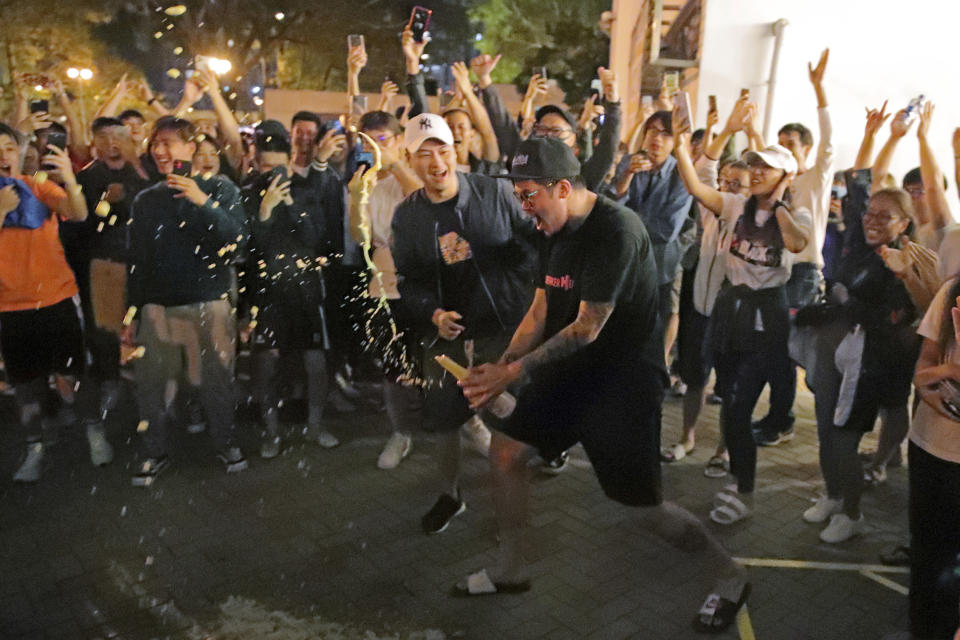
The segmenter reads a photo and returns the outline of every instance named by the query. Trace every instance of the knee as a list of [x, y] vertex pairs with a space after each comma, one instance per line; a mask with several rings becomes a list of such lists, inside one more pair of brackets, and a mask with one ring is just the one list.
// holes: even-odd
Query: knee
[[676, 513], [676, 509], [665, 503], [658, 506], [642, 508], [640, 517], [645, 526], [660, 538], [675, 548], [685, 552], [694, 553], [702, 551], [707, 548], [709, 541], [707, 532], [703, 524], [691, 515], [685, 517]]
[[491, 466], [495, 471], [502, 472], [508, 472], [520, 470], [525, 468], [528, 456], [527, 453], [529, 448], [521, 443], [504, 438], [494, 434], [489, 451], [489, 459]]

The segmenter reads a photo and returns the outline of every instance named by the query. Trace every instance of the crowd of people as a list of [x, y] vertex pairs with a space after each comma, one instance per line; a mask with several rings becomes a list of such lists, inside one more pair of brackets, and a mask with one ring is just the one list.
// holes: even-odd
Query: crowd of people
[[[455, 585], [459, 595], [521, 592], [531, 587], [524, 553], [530, 469], [559, 474], [573, 445], [582, 442], [606, 496], [636, 509], [638, 526], [699, 557], [717, 583], [694, 620], [699, 631], [718, 632], [730, 625], [751, 592], [747, 577], [697, 516], [663, 498], [659, 465], [684, 459], [693, 449], [704, 402], [720, 403], [720, 444], [703, 473], [733, 480], [715, 495], [708, 518], [722, 527], [750, 519], [756, 509], [757, 449], [792, 440], [798, 365], [814, 397], [824, 494], [798, 518], [823, 525], [821, 541], [836, 544], [864, 533], [863, 487], [882, 483], [909, 436], [910, 519], [910, 622], [913, 638], [952, 638], [960, 625], [960, 361], [960, 262], [944, 176], [930, 147], [933, 104], [914, 104], [896, 113], [869, 108], [859, 153], [850, 167], [837, 158], [825, 84], [829, 50], [808, 71], [817, 106], [818, 143], [807, 125], [787, 123], [772, 144], [760, 133], [758, 105], [743, 91], [725, 122], [712, 105], [700, 130], [674, 101], [667, 84], [628, 136], [622, 129], [621, 98], [613, 71], [599, 68], [599, 89], [576, 118], [564, 105], [541, 103], [547, 80], [534, 73], [519, 114], [508, 111], [490, 78], [500, 58], [483, 55], [451, 66], [455, 90], [441, 113], [431, 113], [420, 63], [426, 45], [408, 27], [402, 38], [410, 107], [391, 110], [398, 86], [387, 81], [377, 110], [353, 111], [367, 52], [361, 44], [348, 52], [348, 114], [325, 119], [301, 110], [289, 125], [267, 119], [244, 131], [222, 97], [216, 74], [198, 67], [171, 109], [144, 84], [121, 80], [86, 128], [67, 92], [50, 80], [66, 127], [19, 94], [16, 112], [0, 129], [0, 347], [6, 378], [13, 387], [26, 446], [13, 480], [36, 483], [58, 426], [83, 424], [94, 466], [114, 459], [104, 424], [118, 405], [123, 369], [130, 369], [140, 422], [124, 426], [143, 443], [132, 484], [150, 487], [171, 463], [171, 429], [207, 430], [228, 473], [249, 467], [237, 440], [235, 365], [238, 348], [247, 348], [263, 459], [276, 457], [284, 447], [279, 408], [299, 390], [307, 407], [303, 434], [327, 449], [340, 443], [322, 417], [360, 357], [376, 363], [391, 432], [376, 463], [393, 470], [410, 454], [416, 431], [432, 430], [437, 440], [436, 501], [421, 519], [425, 533], [441, 533], [467, 506], [459, 483], [463, 440], [488, 453], [500, 537], [496, 563]], [[678, 441], [661, 447], [660, 408], [665, 394], [682, 395], [683, 423]], [[914, 127], [921, 163], [898, 183], [889, 172], [892, 156]], [[858, 445], [880, 418], [878, 446], [864, 465]], [[187, 112], [206, 95], [216, 118], [191, 120]], [[770, 385], [769, 415], [754, 423], [753, 411], [766, 385]], [[438, 363], [445, 357], [468, 367], [458, 381]], [[122, 109], [132, 97], [148, 104], [150, 113]], [[889, 137], [875, 156], [875, 140], [889, 120]], [[960, 128], [953, 142], [960, 181]]]

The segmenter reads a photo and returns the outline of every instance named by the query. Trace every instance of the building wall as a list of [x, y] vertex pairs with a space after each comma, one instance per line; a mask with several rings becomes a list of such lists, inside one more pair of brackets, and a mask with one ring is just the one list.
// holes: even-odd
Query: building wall
[[[960, 20], [960, 2], [941, 0], [923, 3], [921, 11], [911, 11], [909, 3], [867, 0], [707, 0], [697, 107], [698, 125], [702, 126], [709, 94], [717, 95], [722, 118], [726, 117], [742, 86], [748, 88], [764, 108], [774, 39], [771, 24], [781, 17], [789, 21], [783, 40], [771, 124], [771, 136], [785, 122], [797, 121], [808, 124], [817, 138], [816, 100], [808, 79], [807, 62], [815, 62], [824, 46], [832, 48], [825, 84], [830, 104], [839, 169], [851, 166], [865, 127], [865, 106], [878, 107], [889, 98], [888, 112], [903, 108], [912, 97], [922, 92], [938, 105], [930, 135], [940, 164], [950, 183], [949, 194], [955, 214], [960, 213], [953, 176], [952, 130], [960, 124], [960, 85], [951, 79], [956, 45], [956, 26]], [[898, 178], [920, 162], [914, 127], [898, 148], [892, 169]], [[877, 138], [877, 152], [890, 130], [886, 126]]]

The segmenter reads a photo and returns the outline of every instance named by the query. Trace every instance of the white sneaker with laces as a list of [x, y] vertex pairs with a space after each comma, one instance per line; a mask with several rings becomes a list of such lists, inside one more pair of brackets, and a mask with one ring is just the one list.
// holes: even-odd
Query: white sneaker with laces
[[326, 449], [330, 449], [338, 446], [340, 443], [339, 439], [326, 429], [320, 428], [316, 438], [316, 440], [320, 446]]
[[820, 523], [825, 522], [832, 516], [841, 512], [842, 508], [842, 500], [834, 500], [827, 497], [820, 497], [813, 506], [804, 511], [803, 516], [804, 521], [811, 523]]
[[27, 444], [27, 454], [24, 461], [13, 476], [13, 480], [17, 482], [35, 482], [39, 480], [41, 476], [44, 453], [44, 446], [42, 442], [33, 442]]
[[461, 427], [461, 435], [466, 445], [484, 457], [488, 457], [491, 440], [491, 433], [489, 429], [479, 416], [475, 415]]
[[107, 440], [104, 431], [104, 425], [101, 421], [96, 423], [91, 423], [86, 426], [86, 434], [90, 450], [91, 463], [95, 466], [104, 466], [112, 462], [114, 455], [113, 448]]
[[845, 514], [839, 513], [832, 516], [829, 524], [820, 534], [820, 539], [824, 542], [832, 544], [843, 542], [855, 536], [862, 534], [865, 528], [865, 522], [862, 514], [856, 521]]
[[379, 457], [377, 463], [378, 468], [388, 470], [396, 468], [404, 458], [408, 456], [412, 448], [412, 437], [398, 432], [394, 432], [389, 439]]

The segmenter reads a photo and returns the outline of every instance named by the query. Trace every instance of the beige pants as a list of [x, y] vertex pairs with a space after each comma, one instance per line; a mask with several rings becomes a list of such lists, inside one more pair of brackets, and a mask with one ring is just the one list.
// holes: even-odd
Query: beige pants
[[121, 263], [100, 259], [92, 259], [90, 267], [90, 280], [91, 302], [94, 316], [92, 320], [97, 328], [119, 334], [122, 328], [122, 324], [126, 311], [126, 303], [125, 294], [127, 275], [127, 265]]

